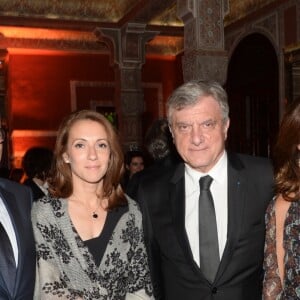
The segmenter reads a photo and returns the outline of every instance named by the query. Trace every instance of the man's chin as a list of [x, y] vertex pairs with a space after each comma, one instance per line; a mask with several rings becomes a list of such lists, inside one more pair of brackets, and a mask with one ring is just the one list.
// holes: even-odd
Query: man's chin
[[196, 170], [201, 172], [204, 173], [208, 171], [209, 171], [210, 167], [209, 167], [210, 165], [206, 162], [200, 161], [202, 162], [196, 161], [198, 162], [192, 162], [187, 164], [191, 165], [189, 166]]

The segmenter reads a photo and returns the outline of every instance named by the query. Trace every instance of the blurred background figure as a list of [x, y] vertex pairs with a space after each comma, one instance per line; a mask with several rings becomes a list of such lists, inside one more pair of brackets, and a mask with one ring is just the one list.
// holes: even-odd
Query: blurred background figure
[[9, 179], [16, 182], [21, 183], [23, 182], [24, 175], [24, 171], [23, 168], [12, 168], [9, 173]]
[[52, 163], [53, 153], [50, 149], [42, 147], [33, 147], [28, 149], [25, 154], [23, 158], [22, 164], [25, 174], [26, 178], [23, 183], [28, 186], [32, 189], [33, 195], [35, 201], [40, 198], [46, 195], [48, 192], [47, 180]]
[[166, 166], [171, 165], [175, 162], [177, 162], [180, 157], [177, 152], [177, 151], [173, 142], [173, 138], [170, 131], [167, 119], [163, 118], [164, 119], [158, 119], [154, 121], [152, 125], [147, 132], [145, 138], [145, 145], [146, 149], [152, 160], [154, 164], [157, 164]]
[[130, 150], [132, 151], [127, 151], [125, 155], [125, 171], [122, 182], [122, 189], [126, 191], [127, 186], [129, 183], [131, 179], [134, 174], [143, 170], [145, 166], [145, 157], [143, 152], [139, 150]]
[[150, 156], [151, 164], [150, 166], [135, 174], [131, 178], [126, 187], [126, 192], [131, 198], [135, 199], [139, 184], [143, 180], [147, 177], [154, 176], [159, 172], [171, 167], [181, 160], [174, 145], [172, 136], [170, 132], [167, 119], [163, 118], [154, 121], [149, 129], [146, 134], [145, 139], [145, 147], [149, 156]]

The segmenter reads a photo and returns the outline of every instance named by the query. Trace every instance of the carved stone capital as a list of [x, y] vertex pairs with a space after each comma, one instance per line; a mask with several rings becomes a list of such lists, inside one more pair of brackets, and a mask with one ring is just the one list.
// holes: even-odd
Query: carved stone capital
[[122, 67], [124, 65], [130, 65], [133, 67], [140, 68], [145, 61], [145, 43], [154, 37], [160, 32], [154, 31], [149, 31], [145, 30], [147, 24], [133, 23], [128, 23], [120, 29], [108, 28], [96, 28], [95, 33], [100, 39], [107, 38], [111, 40], [113, 44], [114, 48], [114, 62]]

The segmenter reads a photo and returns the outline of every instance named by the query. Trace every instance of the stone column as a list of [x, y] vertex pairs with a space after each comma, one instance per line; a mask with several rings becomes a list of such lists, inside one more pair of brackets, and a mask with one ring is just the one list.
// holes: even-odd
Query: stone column
[[124, 146], [125, 150], [139, 148], [142, 144], [142, 121], [141, 117], [144, 110], [144, 97], [141, 78], [141, 68], [145, 61], [145, 45], [147, 41], [155, 36], [158, 32], [148, 31], [145, 30], [146, 24], [133, 23], [129, 23], [120, 29], [112, 29], [100, 28], [101, 35], [109, 39], [113, 43], [115, 72], [116, 76], [115, 80], [116, 84], [115, 103], [118, 116], [119, 132], [121, 140]]
[[183, 65], [183, 73], [184, 81], [195, 80], [215, 80], [223, 84], [225, 83], [226, 79], [228, 60], [227, 53], [225, 52], [224, 41], [223, 10], [223, 0], [177, 0], [177, 13], [184, 23], [184, 54], [182, 63]]

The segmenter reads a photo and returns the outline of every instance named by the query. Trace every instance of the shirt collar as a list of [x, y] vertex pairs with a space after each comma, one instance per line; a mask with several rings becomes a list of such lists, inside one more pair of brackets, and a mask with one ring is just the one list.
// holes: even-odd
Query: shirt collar
[[225, 150], [222, 155], [214, 167], [207, 173], [203, 173], [196, 170], [189, 166], [189, 165], [185, 163], [185, 178], [189, 186], [199, 186], [199, 181], [200, 177], [207, 175], [209, 175], [218, 183], [222, 183], [226, 180], [227, 174], [227, 154]]

